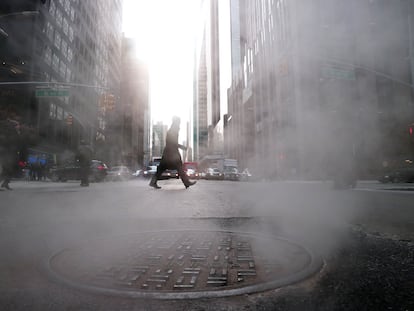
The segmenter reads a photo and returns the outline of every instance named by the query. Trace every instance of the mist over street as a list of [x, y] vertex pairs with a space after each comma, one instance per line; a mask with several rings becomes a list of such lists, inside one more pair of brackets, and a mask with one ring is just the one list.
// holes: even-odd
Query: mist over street
[[[378, 289], [370, 282], [368, 266], [379, 261], [386, 265], [392, 263], [397, 270], [399, 264], [405, 267], [407, 273], [386, 275], [389, 268], [384, 268], [384, 279], [403, 295], [407, 289], [410, 270], [413, 266], [413, 218], [412, 201], [414, 192], [410, 191], [410, 184], [387, 186], [374, 182], [362, 182], [353, 190], [333, 190], [330, 182], [240, 182], [200, 180], [195, 187], [186, 190], [180, 180], [160, 181], [161, 190], [150, 189], [146, 180], [94, 183], [88, 188], [80, 188], [77, 182], [58, 183], [48, 182], [31, 183], [20, 181], [13, 182], [15, 191], [1, 192], [0, 241], [2, 252], [0, 274], [0, 304], [10, 310], [68, 310], [72, 308], [86, 310], [113, 310], [123, 306], [123, 310], [184, 310], [209, 310], [209, 304], [203, 300], [170, 301], [130, 299], [93, 294], [68, 287], [52, 280], [42, 267], [53, 254], [65, 249], [78, 247], [81, 243], [106, 240], [110, 241], [119, 236], [139, 236], [140, 232], [152, 232], [192, 230], [209, 232], [226, 231], [257, 234], [286, 238], [297, 242], [321, 256], [326, 261], [322, 271], [303, 281], [279, 290], [270, 290], [260, 293], [215, 299], [219, 310], [235, 310], [243, 306], [248, 310], [274, 310], [280, 303], [284, 310], [291, 310], [301, 304], [327, 303], [320, 291], [318, 295], [311, 293], [325, 283], [325, 290], [337, 282], [344, 290], [329, 294], [334, 301], [348, 304], [352, 292], [349, 288], [354, 282], [346, 282], [338, 267], [347, 267], [353, 271], [367, 271], [365, 290], [374, 289], [378, 296]], [[409, 299], [395, 296], [389, 305], [400, 311], [403, 303], [407, 310], [414, 305]], [[378, 304], [382, 301], [372, 300], [365, 295], [361, 301], [354, 297], [353, 308], [363, 301]], [[380, 250], [384, 253], [373, 261], [365, 252]], [[389, 298], [387, 284], [382, 284], [385, 300]], [[404, 254], [396, 266], [393, 262], [400, 254]], [[388, 256], [386, 250], [391, 247], [394, 255]], [[105, 248], [109, 250], [115, 246], [108, 242]], [[363, 243], [371, 246], [359, 249]], [[291, 300], [297, 294], [300, 300]]]

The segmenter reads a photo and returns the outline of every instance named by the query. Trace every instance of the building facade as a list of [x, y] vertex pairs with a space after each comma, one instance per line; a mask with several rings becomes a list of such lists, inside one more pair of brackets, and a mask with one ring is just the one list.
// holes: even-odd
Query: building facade
[[149, 86], [149, 72], [146, 64], [138, 59], [135, 46], [133, 39], [124, 38], [122, 46], [122, 72], [120, 92], [121, 94], [119, 103], [112, 112], [115, 120], [108, 125], [112, 134], [109, 138], [111, 140], [110, 147], [108, 151], [111, 155], [111, 162], [125, 165], [131, 168], [142, 168], [149, 161], [150, 157], [149, 144], [150, 146], [150, 135], [149, 131], [150, 127]]
[[216, 138], [214, 136], [214, 129], [217, 125], [220, 119], [220, 72], [219, 41], [219, 23], [218, 0], [202, 0], [200, 8], [201, 21], [198, 27], [199, 32], [198, 35], [199, 40], [196, 45], [195, 54], [194, 94], [193, 117], [192, 119], [193, 155], [189, 157], [198, 162], [205, 156], [214, 151]]
[[321, 0], [309, 2], [276, 0], [262, 1], [231, 0], [232, 62], [232, 87], [228, 90], [229, 106], [225, 124], [225, 142], [227, 150], [245, 166], [253, 169], [257, 175], [272, 178], [326, 178], [345, 167], [353, 166], [361, 177], [376, 173], [384, 164], [412, 155], [412, 147], [409, 143], [407, 127], [413, 120], [412, 81], [411, 58], [408, 53], [412, 50], [412, 35], [410, 23], [412, 8], [411, 1], [393, 1], [375, 0], [329, 1]]
[[153, 157], [161, 157], [165, 146], [166, 140], [166, 136], [168, 128], [169, 127], [162, 122], [158, 122], [152, 126], [152, 151], [151, 156], [152, 154], [151, 161]]
[[[3, 0], [0, 5], [0, 14], [5, 16], [10, 14], [10, 18], [0, 17], [0, 27], [7, 32], [7, 37], [0, 38], [2, 47], [0, 54], [3, 66], [0, 74], [2, 106], [14, 110], [22, 118], [22, 122], [31, 126], [37, 134], [37, 141], [34, 152], [59, 154], [65, 151], [69, 152], [77, 148], [80, 140], [88, 141], [102, 157], [100, 142], [106, 141], [107, 115], [108, 111], [120, 98], [122, 0], [89, 1], [69, 0]], [[32, 17], [18, 12], [37, 12]], [[111, 95], [111, 100], [102, 101], [104, 95]]]

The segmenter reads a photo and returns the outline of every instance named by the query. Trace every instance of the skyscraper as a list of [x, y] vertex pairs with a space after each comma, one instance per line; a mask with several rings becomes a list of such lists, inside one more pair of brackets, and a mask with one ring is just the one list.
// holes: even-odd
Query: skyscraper
[[200, 160], [204, 156], [213, 151], [215, 138], [213, 129], [215, 128], [220, 119], [220, 69], [219, 46], [219, 33], [218, 0], [203, 0], [200, 7], [202, 20], [199, 26], [198, 39], [196, 50], [196, 57], [195, 85], [194, 94], [195, 98], [193, 110], [193, 140], [194, 160]]
[[232, 85], [229, 91], [229, 113], [226, 132], [228, 150], [245, 166], [254, 167], [258, 175], [279, 178], [325, 178], [335, 173], [328, 168], [342, 168], [351, 157], [359, 174], [368, 175], [379, 169], [383, 161], [395, 160], [411, 153], [407, 138], [407, 126], [412, 120], [413, 111], [411, 58], [406, 55], [412, 45], [410, 25], [412, 8], [409, 1], [392, 2], [383, 0], [369, 1], [298, 1], [263, 1], [231, 0], [232, 47], [233, 61]]
[[[122, 63], [121, 92], [120, 101], [115, 112], [120, 126], [115, 134], [111, 143], [111, 149], [116, 150], [117, 154], [116, 159], [118, 163], [122, 163], [132, 168], [144, 166], [150, 160], [150, 135], [149, 131], [150, 127], [149, 86], [149, 75], [147, 65], [142, 61], [137, 58], [136, 48], [132, 39], [124, 38], [122, 46]], [[119, 150], [123, 151], [120, 154]]]
[[[101, 99], [103, 94], [110, 95], [114, 104], [119, 100], [121, 48], [121, 4], [121, 0], [86, 1], [72, 0], [5, 0], [0, 3], [0, 26], [8, 35], [1, 38], [0, 58], [3, 65], [0, 74], [2, 102], [15, 110], [22, 117], [23, 121], [36, 129], [37, 137], [37, 151], [44, 153], [58, 153], [66, 149], [76, 148], [80, 139], [88, 140], [93, 146], [97, 140], [105, 140], [105, 135], [108, 107], [103, 107]], [[30, 16], [18, 13], [27, 11], [37, 13]]]

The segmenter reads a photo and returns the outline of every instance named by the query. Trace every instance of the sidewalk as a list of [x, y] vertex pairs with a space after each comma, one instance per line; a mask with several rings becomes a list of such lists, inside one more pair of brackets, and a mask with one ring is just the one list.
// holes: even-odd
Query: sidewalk
[[374, 180], [359, 180], [355, 189], [355, 190], [372, 191], [387, 191], [406, 193], [414, 193], [414, 183], [382, 183], [378, 181]]
[[53, 188], [66, 188], [75, 186], [79, 186], [80, 182], [79, 181], [57, 182], [53, 182], [49, 180], [43, 181], [30, 181], [23, 179], [13, 179], [10, 183], [10, 187], [14, 190], [24, 190], [28, 189], [33, 190], [37, 189], [50, 188], [53, 184]]
[[[407, 192], [414, 191], [414, 183], [382, 183], [376, 180], [358, 180], [356, 188], [354, 190], [382, 191], [402, 191]], [[30, 181], [23, 179], [13, 179], [10, 184], [12, 187], [19, 188], [34, 188], [53, 185], [55, 187], [66, 187], [70, 185], [77, 185], [81, 182], [75, 180], [64, 182], [54, 182], [50, 180], [40, 181]], [[332, 183], [332, 181], [326, 180], [285, 180], [283, 181], [272, 181], [277, 183], [296, 184], [324, 184], [328, 185]], [[257, 181], [254, 183], [260, 183], [266, 181]]]

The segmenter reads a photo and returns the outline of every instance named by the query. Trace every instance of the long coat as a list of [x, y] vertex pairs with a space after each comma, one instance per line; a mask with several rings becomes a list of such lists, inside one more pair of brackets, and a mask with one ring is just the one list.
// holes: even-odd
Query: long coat
[[0, 120], [0, 164], [3, 168], [3, 175], [9, 176], [13, 175], [17, 168], [18, 158], [18, 154], [20, 143], [20, 135], [16, 127], [18, 123], [15, 121], [7, 119], [8, 120]]
[[163, 152], [162, 158], [162, 162], [164, 162], [165, 166], [169, 167], [170, 168], [176, 168], [177, 164], [181, 163], [181, 156], [178, 149], [181, 148], [181, 149], [186, 148], [178, 143], [179, 128], [173, 127], [171, 127], [168, 131], [166, 137], [166, 145]]

